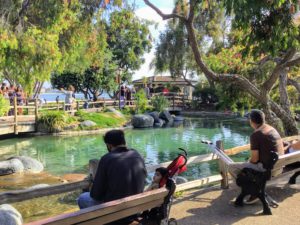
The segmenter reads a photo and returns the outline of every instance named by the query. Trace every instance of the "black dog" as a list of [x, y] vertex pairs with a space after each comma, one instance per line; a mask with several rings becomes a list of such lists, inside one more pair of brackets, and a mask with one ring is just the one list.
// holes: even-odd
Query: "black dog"
[[[265, 190], [266, 183], [271, 177], [271, 170], [272, 170], [275, 163], [277, 162], [278, 158], [278, 154], [275, 152], [270, 152], [270, 158], [268, 164], [263, 166], [266, 170], [265, 172], [261, 172], [248, 168], [244, 168], [240, 174], [237, 177], [236, 181], [237, 185], [241, 187], [241, 191], [240, 195], [236, 198], [235, 205], [238, 206], [243, 206], [243, 201], [244, 197], [248, 195], [255, 196], [259, 198], [263, 205], [263, 214], [268, 215], [272, 215], [272, 214]], [[272, 201], [270, 202], [273, 206], [278, 206], [276, 202]]]
[[265, 173], [267, 172], [259, 172], [255, 170], [248, 168], [244, 168], [240, 174], [238, 176], [236, 180], [237, 185], [241, 187], [241, 191], [240, 195], [236, 198], [235, 205], [238, 206], [243, 206], [244, 202], [243, 204], [244, 197], [248, 195], [255, 196], [259, 198], [263, 205], [263, 214], [268, 215], [272, 215], [272, 213], [267, 200], [265, 190], [266, 182], [268, 179], [268, 174]]

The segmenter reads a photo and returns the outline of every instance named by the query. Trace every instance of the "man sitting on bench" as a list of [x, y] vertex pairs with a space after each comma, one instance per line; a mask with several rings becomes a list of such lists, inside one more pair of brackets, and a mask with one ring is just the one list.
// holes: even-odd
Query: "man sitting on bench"
[[106, 154], [100, 159], [92, 187], [90, 192], [86, 192], [80, 195], [78, 199], [78, 204], [80, 209], [85, 208], [106, 202], [137, 194], [142, 193], [144, 189], [147, 173], [143, 159], [139, 153], [136, 150], [127, 148], [123, 130], [110, 130], [104, 136], [104, 141], [107, 147], [108, 153]]
[[[250, 168], [261, 172], [265, 171], [264, 165], [267, 165], [269, 161], [271, 156], [270, 152], [272, 151], [276, 152], [280, 155], [284, 154], [283, 153], [283, 143], [281, 138], [279, 134], [276, 129], [269, 125], [265, 123], [265, 115], [262, 111], [258, 110], [252, 110], [250, 114], [250, 125], [254, 130], [250, 137], [250, 142], [251, 156], [249, 162], [235, 163], [230, 163], [228, 168], [233, 177], [237, 179], [237, 175], [241, 172], [243, 168]], [[259, 200], [256, 196], [252, 196], [244, 203], [251, 204]]]

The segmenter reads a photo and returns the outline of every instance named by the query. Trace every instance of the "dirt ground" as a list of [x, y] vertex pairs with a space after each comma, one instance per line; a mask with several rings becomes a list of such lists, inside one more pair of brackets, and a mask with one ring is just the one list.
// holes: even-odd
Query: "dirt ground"
[[279, 203], [279, 208], [271, 208], [273, 215], [262, 215], [262, 205], [260, 201], [252, 205], [246, 205], [243, 207], [235, 207], [233, 203], [235, 198], [239, 193], [239, 188], [235, 184], [231, 183], [229, 189], [222, 189], [218, 186], [202, 189], [196, 189], [184, 192], [182, 196], [176, 199], [173, 204], [171, 211], [171, 217], [176, 218], [179, 225], [228, 225], [232, 224], [251, 225], [263, 225], [267, 224], [274, 225], [300, 225], [300, 178], [299, 176], [297, 184], [291, 185], [287, 184], [288, 180], [288, 177], [283, 177], [269, 182], [267, 189], [268, 194]]

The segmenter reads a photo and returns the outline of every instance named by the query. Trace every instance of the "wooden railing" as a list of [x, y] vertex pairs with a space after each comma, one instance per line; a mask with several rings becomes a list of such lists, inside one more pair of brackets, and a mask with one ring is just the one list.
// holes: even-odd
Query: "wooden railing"
[[[94, 177], [96, 169], [98, 164], [98, 160], [90, 160], [89, 165], [89, 174], [86, 179], [79, 181], [71, 183], [55, 185], [47, 187], [37, 188], [33, 190], [31, 189], [12, 191], [0, 193], [0, 204], [11, 203], [22, 201], [39, 197], [47, 196], [61, 193], [73, 191], [78, 189], [89, 188], [90, 184], [90, 180], [88, 177]], [[219, 162], [219, 174], [206, 177], [185, 183], [177, 185], [176, 191], [181, 191], [193, 188], [199, 187], [220, 181], [222, 188], [226, 189], [229, 185], [229, 181], [228, 172], [226, 167], [220, 159]], [[201, 155], [190, 157], [188, 159], [187, 165], [197, 164], [214, 160], [217, 160], [217, 156], [212, 153], [210, 154]], [[234, 155], [250, 149], [250, 145], [245, 145], [223, 150], [228, 155]], [[147, 172], [154, 172], [156, 168], [161, 167], [165, 167], [169, 165], [171, 161], [155, 165], [151, 165], [147, 166]], [[295, 140], [300, 138], [300, 135], [288, 137], [282, 140], [287, 141]], [[217, 141], [217, 145], [221, 150], [223, 147], [222, 141]]]

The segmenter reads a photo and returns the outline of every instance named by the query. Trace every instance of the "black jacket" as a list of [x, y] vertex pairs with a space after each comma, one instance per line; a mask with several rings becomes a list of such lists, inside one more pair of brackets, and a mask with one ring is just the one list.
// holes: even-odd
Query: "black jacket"
[[143, 192], [145, 184], [145, 181], [147, 174], [143, 158], [141, 156], [137, 151], [132, 149], [128, 149], [125, 147], [120, 147], [108, 153], [101, 158], [98, 166], [93, 185], [90, 193], [91, 197], [99, 201], [106, 202], [118, 199]]

